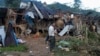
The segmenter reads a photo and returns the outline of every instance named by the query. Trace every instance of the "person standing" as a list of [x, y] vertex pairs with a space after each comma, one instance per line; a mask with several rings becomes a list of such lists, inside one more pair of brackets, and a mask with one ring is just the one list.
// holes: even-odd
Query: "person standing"
[[48, 40], [49, 44], [50, 52], [52, 52], [55, 47], [55, 41], [56, 43], [55, 35], [55, 31], [56, 33], [55, 28], [55, 23], [53, 23], [53, 24], [49, 26], [48, 31], [48, 36], [46, 40], [47, 42]]

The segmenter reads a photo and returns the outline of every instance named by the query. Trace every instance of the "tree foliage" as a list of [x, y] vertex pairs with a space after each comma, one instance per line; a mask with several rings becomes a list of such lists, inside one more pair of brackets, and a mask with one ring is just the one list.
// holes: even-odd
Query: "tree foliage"
[[6, 4], [7, 7], [10, 8], [18, 8], [21, 0], [5, 0]]
[[61, 4], [57, 2], [55, 3], [47, 6], [50, 8], [54, 10], [59, 10], [63, 11], [70, 10], [70, 7], [65, 5], [66, 4]]
[[78, 8], [78, 10], [81, 4], [81, 1], [79, 0], [74, 0], [74, 8]]

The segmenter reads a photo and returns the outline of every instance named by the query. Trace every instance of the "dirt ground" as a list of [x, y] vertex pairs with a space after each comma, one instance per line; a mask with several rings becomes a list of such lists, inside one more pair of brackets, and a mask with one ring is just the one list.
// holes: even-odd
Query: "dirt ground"
[[8, 53], [8, 56], [10, 55], [19, 56], [31, 56], [30, 52], [32, 52], [32, 56], [54, 56], [54, 55], [50, 53], [49, 48], [47, 48], [48, 46], [49, 45], [45, 43], [45, 38], [44, 37], [34, 38], [31, 36], [32, 37], [21, 38], [26, 41], [25, 45], [28, 47], [28, 51], [24, 52], [12, 52]]
[[28, 46], [29, 50], [29, 52], [32, 51], [34, 56], [50, 56], [50, 53], [48, 48], [45, 47], [49, 47], [47, 46], [49, 45], [45, 44], [45, 38], [41, 37], [37, 38], [28, 38], [27, 41], [26, 45]]
[[[50, 53], [48, 44], [45, 43], [45, 38], [47, 37], [42, 36], [42, 38], [40, 33], [40, 37], [36, 38], [33, 38], [33, 36], [27, 38], [27, 37], [23, 39], [26, 40], [26, 44], [28, 47], [29, 48], [28, 53], [24, 53], [21, 54], [21, 56], [25, 56], [26, 55], [27, 56], [27, 54], [29, 55], [29, 52], [32, 51], [33, 55], [36, 56], [53, 56], [55, 55]], [[56, 35], [56, 41], [60, 39], [63, 39], [61, 38], [60, 37]], [[62, 38], [67, 38], [65, 36]]]
[[[29, 36], [31, 37], [21, 37], [21, 39], [26, 41], [25, 45], [28, 47], [28, 50], [24, 52], [5, 52], [6, 55], [4, 56], [12, 56], [10, 55], [15, 56], [30, 56], [30, 53], [31, 51], [32, 53], [31, 54], [33, 54], [33, 56], [54, 56], [54, 54], [51, 54], [49, 50], [48, 44], [45, 43], [45, 37], [43, 37], [33, 38], [33, 35]], [[56, 35], [56, 40], [59, 39]]]
[[[32, 51], [33, 55], [36, 56], [54, 56], [54, 55], [50, 53], [49, 49], [48, 44], [45, 43], [45, 37], [43, 37], [33, 38], [32, 36], [28, 38], [24, 38], [26, 41], [26, 45], [27, 45], [29, 49], [27, 53], [22, 53], [21, 56], [25, 56], [26, 54], [26, 56], [30, 55], [29, 52]], [[56, 36], [56, 41], [62, 38], [60, 38], [60, 37]], [[66, 37], [65, 36], [65, 38], [66, 38]]]

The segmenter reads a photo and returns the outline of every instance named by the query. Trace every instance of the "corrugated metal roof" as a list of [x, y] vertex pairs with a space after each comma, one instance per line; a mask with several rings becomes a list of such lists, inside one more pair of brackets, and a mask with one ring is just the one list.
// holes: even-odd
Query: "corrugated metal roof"
[[[41, 16], [39, 14], [42, 13], [40, 14], [44, 17], [43, 18], [47, 19], [54, 15], [54, 11], [48, 7], [47, 6], [43, 6], [45, 5], [43, 4], [39, 1], [33, 0], [34, 1], [30, 0], [23, 0], [21, 1], [26, 3], [30, 2], [34, 5], [36, 6], [40, 13], [37, 12], [39, 16]], [[33, 7], [34, 7], [34, 6], [33, 5]], [[31, 8], [31, 7], [30, 6], [30, 8]], [[33, 9], [34, 11], [34, 8]], [[36, 12], [36, 9], [35, 10]]]

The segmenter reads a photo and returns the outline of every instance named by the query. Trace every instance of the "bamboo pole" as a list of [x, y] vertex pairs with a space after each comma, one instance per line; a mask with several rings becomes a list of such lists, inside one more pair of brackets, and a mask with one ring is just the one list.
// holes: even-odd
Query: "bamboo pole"
[[88, 29], [86, 24], [86, 42], [88, 45]]

